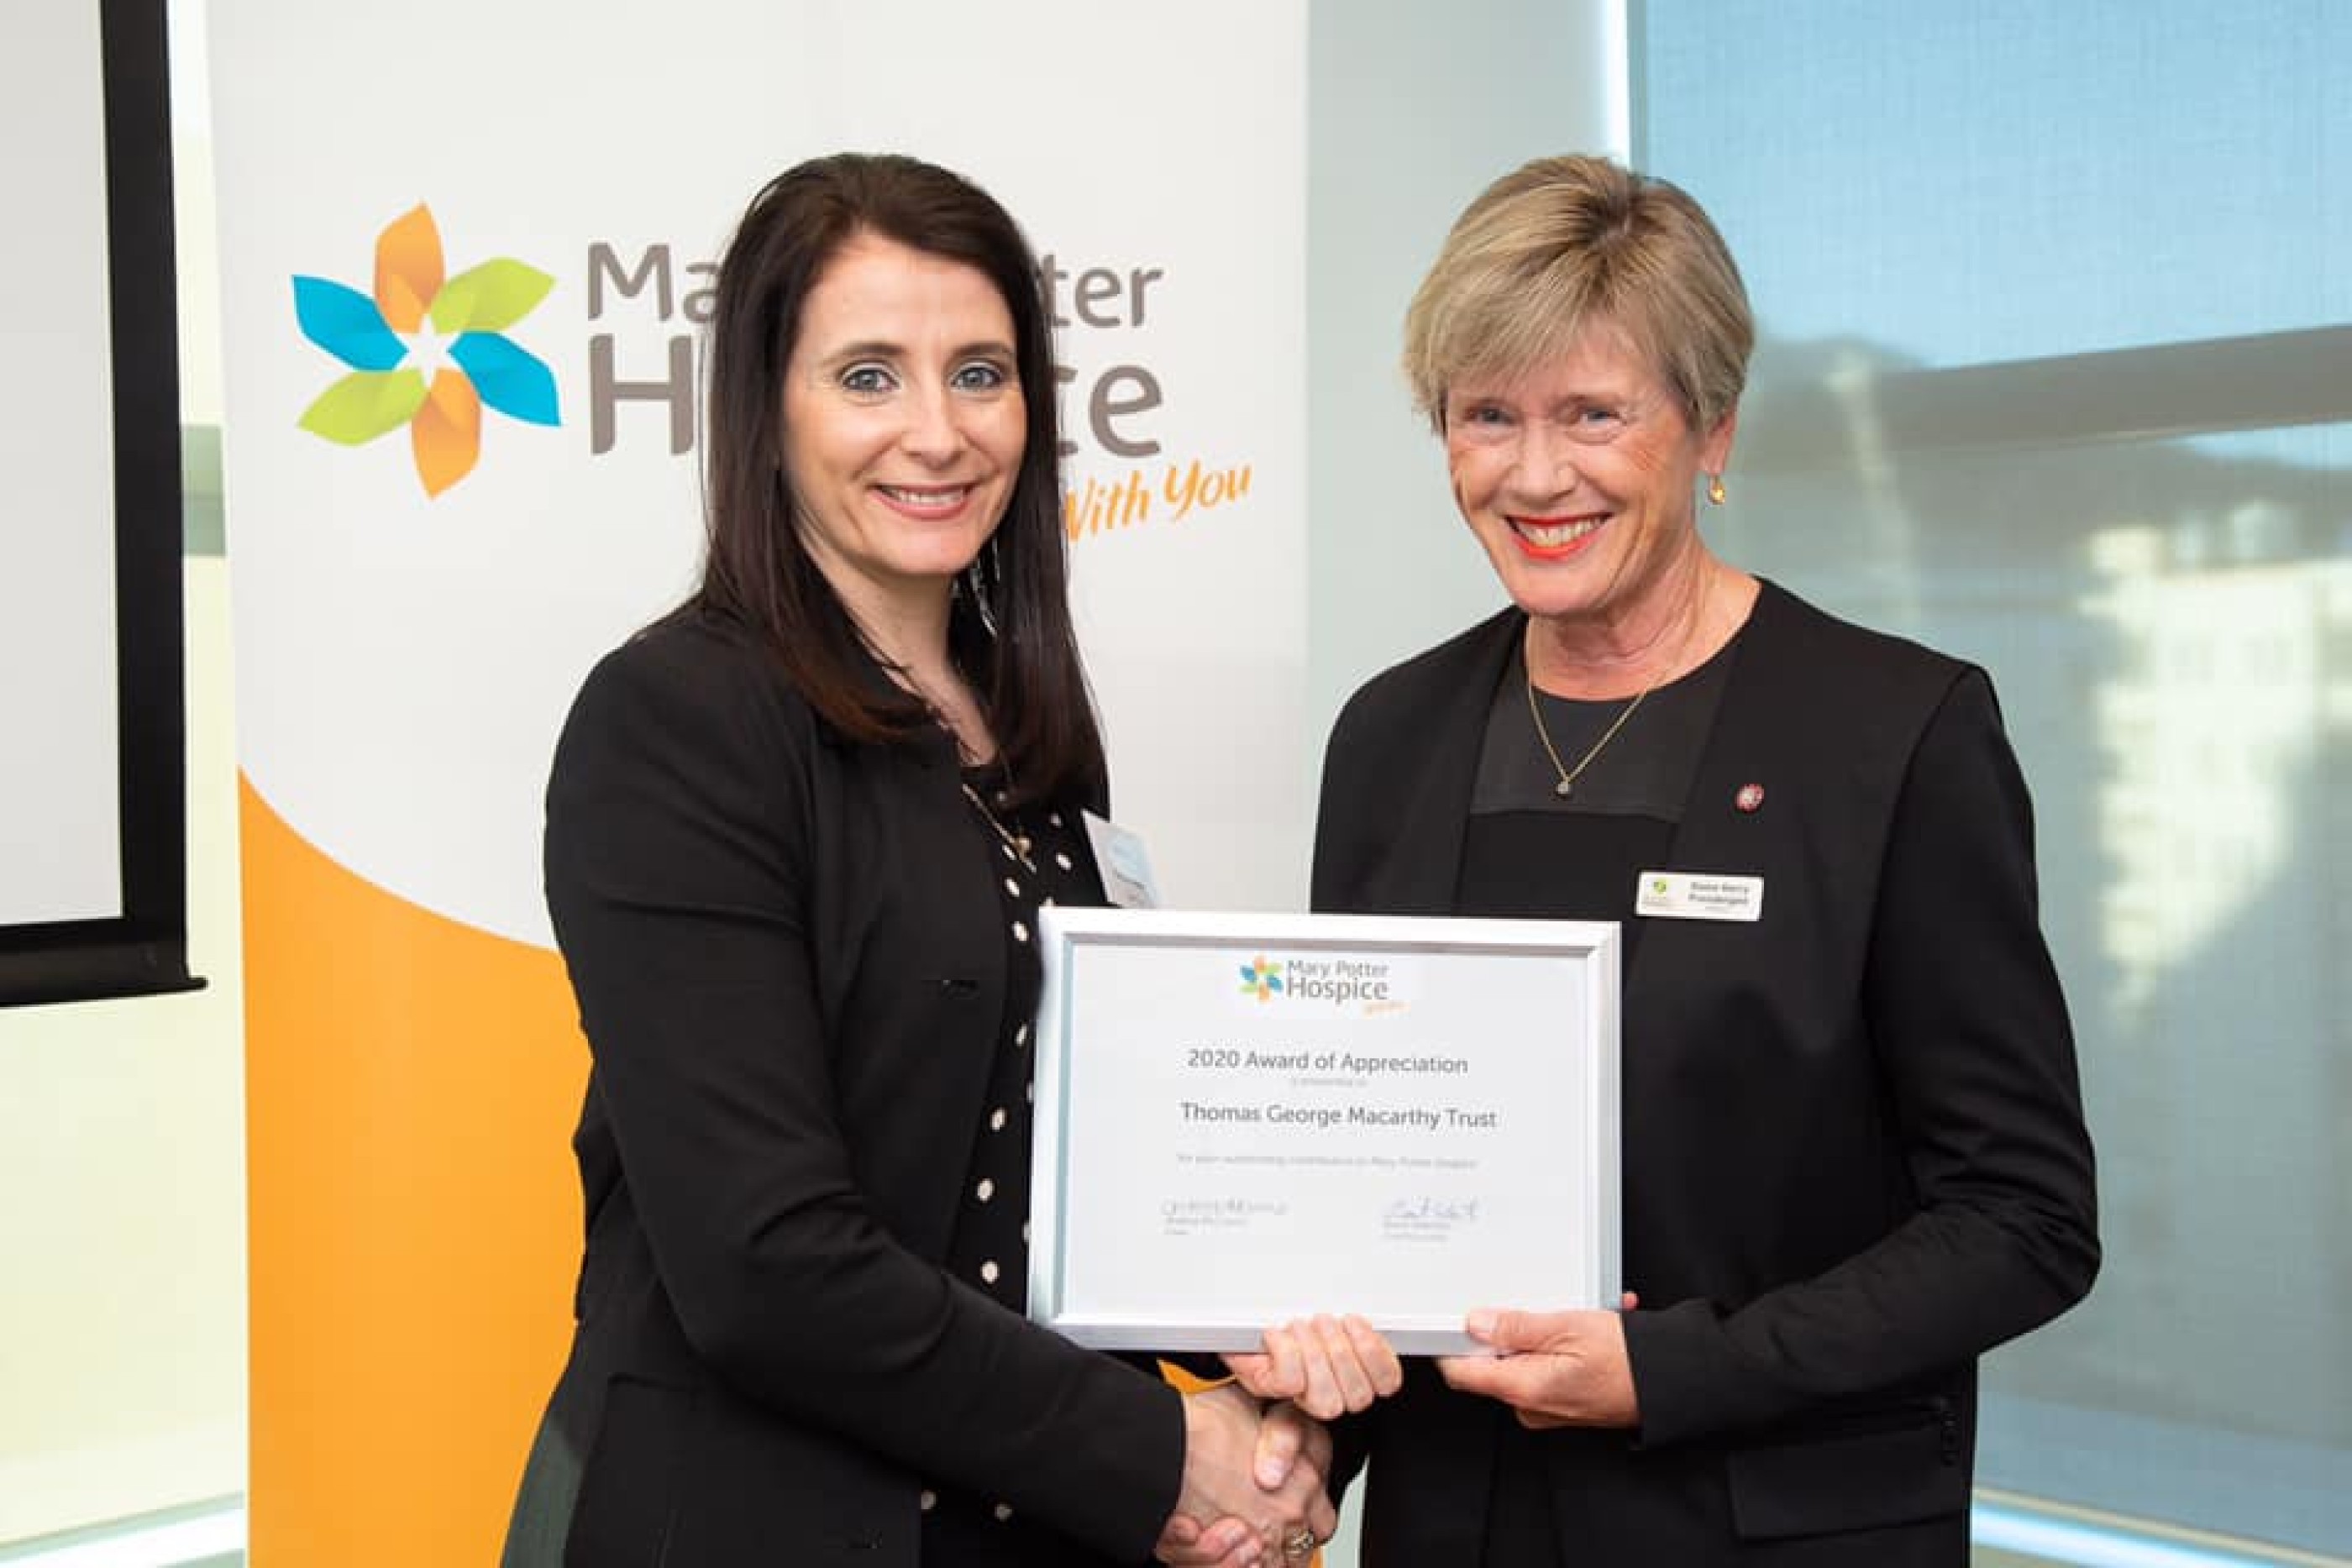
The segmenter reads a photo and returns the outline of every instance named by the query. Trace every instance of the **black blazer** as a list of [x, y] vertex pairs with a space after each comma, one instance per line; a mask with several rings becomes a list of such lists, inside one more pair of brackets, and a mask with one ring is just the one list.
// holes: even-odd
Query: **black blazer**
[[1180, 1396], [1151, 1375], [1027, 1323], [942, 1271], [1006, 993], [1003, 926], [985, 846], [961, 798], [952, 745], [853, 746], [824, 724], [742, 634], [717, 622], [680, 617], [610, 654], [587, 679], [560, 741], [548, 798], [546, 890], [594, 1061], [576, 1143], [588, 1223], [573, 1348], [529, 1468], [508, 1562], [547, 1563], [557, 1541], [568, 1568], [718, 1568], [759, 1563], [913, 1568], [919, 1550], [919, 1478], [943, 1478], [1000, 1499], [1120, 1562], [1143, 1562], [1176, 1500], [1184, 1446]]
[[[1764, 905], [1756, 924], [1658, 919], [1646, 930], [1622, 989], [1623, 1270], [1643, 1305], [1624, 1322], [1642, 1419], [1638, 1434], [1570, 1430], [1542, 1438], [1560, 1536], [1580, 1563], [1749, 1563], [1771, 1542], [1773, 1563], [1964, 1564], [1979, 1354], [2059, 1312], [2087, 1291], [2098, 1264], [2092, 1162], [2065, 1006], [2038, 924], [2030, 805], [1984, 673], [1911, 643], [1836, 622], [1768, 582], [1743, 632], [1665, 870], [1761, 876]], [[1328, 745], [1314, 863], [1318, 909], [1426, 915], [1452, 911], [1482, 726], [1526, 621], [1511, 611], [1373, 680], [1342, 711]], [[1364, 1560], [1374, 1566], [1475, 1563], [1497, 1427], [1494, 1404], [1453, 1394], [1419, 1364], [1402, 1395], [1376, 1407], [1353, 1437], [1370, 1456]], [[1763, 787], [1761, 809], [1742, 812], [1734, 799], [1747, 784]]]

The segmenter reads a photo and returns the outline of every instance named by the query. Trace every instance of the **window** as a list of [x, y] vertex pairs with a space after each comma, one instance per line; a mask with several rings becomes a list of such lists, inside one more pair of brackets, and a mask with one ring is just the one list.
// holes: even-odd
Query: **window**
[[2037, 802], [2045, 925], [2068, 984], [2100, 1166], [2106, 1269], [2090, 1302], [1987, 1363], [1979, 1534], [2013, 1497], [2085, 1511], [2119, 1532], [2205, 1531], [2271, 1550], [2352, 1555], [2352, 104], [2335, 71], [2352, 48], [2352, 11], [2315, 1], [2219, 10], [2175, 0], [2079, 5], [1645, 3], [1634, 14], [1636, 160], [1705, 203], [1744, 267], [1762, 334], [1725, 510], [1702, 520], [1722, 553], [1843, 613], [1982, 662], [1993, 674]]

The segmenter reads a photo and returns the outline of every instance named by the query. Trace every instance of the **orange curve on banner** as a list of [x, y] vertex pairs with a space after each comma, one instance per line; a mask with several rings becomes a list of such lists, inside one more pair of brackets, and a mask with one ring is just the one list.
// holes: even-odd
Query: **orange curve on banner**
[[571, 1286], [581, 1239], [579, 1201], [568, 1146], [588, 1062], [559, 957], [436, 915], [365, 882], [300, 837], [241, 779], [246, 955], [250, 1369], [249, 1560], [257, 1564], [382, 1568], [494, 1563], [530, 1438], [569, 1342]]

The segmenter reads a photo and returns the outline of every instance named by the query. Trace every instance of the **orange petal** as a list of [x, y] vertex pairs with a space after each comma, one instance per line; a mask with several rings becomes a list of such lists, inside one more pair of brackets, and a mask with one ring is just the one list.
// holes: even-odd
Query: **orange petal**
[[436, 373], [426, 402], [411, 423], [412, 448], [418, 475], [429, 496], [437, 496], [470, 473], [479, 458], [481, 402], [470, 381], [458, 371], [445, 369]]
[[415, 333], [443, 284], [445, 273], [442, 244], [428, 205], [421, 204], [383, 229], [377, 241], [374, 282], [376, 302], [388, 326], [397, 333]]

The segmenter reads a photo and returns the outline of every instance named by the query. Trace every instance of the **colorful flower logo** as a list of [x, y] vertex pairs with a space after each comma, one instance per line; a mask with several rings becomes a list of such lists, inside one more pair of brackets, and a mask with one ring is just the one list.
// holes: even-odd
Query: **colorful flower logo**
[[1252, 963], [1240, 966], [1243, 993], [1255, 995], [1260, 1002], [1267, 1001], [1273, 994], [1284, 991], [1280, 962], [1269, 963], [1261, 954]]
[[376, 243], [373, 298], [328, 279], [299, 276], [293, 278], [297, 319], [304, 336], [352, 369], [314, 401], [299, 419], [300, 427], [338, 444], [358, 446], [406, 425], [417, 474], [428, 496], [438, 496], [471, 473], [478, 461], [483, 405], [524, 423], [551, 426], [561, 423], [556, 382], [547, 365], [502, 334], [535, 308], [554, 284], [551, 276], [511, 258], [494, 258], [446, 279], [440, 235], [428, 207], [421, 204], [383, 229]]

